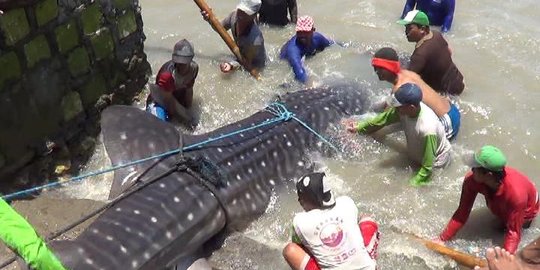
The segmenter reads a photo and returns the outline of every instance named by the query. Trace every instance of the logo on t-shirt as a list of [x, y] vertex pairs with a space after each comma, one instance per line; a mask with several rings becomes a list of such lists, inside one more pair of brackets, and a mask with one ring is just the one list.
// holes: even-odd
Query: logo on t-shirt
[[338, 246], [341, 244], [344, 235], [343, 230], [339, 224], [337, 223], [329, 223], [324, 225], [323, 225], [319, 234], [319, 237], [322, 243], [327, 246], [333, 248]]

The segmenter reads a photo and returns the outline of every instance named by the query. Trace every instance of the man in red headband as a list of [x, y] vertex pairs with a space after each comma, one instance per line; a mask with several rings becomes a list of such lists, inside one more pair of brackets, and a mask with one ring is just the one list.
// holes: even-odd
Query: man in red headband
[[389, 82], [393, 84], [392, 93], [395, 93], [400, 86], [406, 83], [413, 83], [419, 86], [423, 95], [422, 102], [432, 109], [439, 118], [445, 129], [446, 136], [449, 140], [454, 138], [458, 133], [460, 125], [460, 113], [457, 107], [449, 101], [449, 99], [440, 95], [425, 82], [421, 79], [419, 75], [409, 70], [401, 69], [397, 54], [395, 50], [391, 48], [386, 47], [380, 49], [376, 52], [372, 61], [372, 65], [380, 80]]

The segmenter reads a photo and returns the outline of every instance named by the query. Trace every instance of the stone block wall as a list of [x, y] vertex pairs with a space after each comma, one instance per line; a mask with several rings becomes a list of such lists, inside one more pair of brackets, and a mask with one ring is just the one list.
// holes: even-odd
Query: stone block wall
[[4, 13], [0, 18], [0, 182], [13, 173], [54, 151], [59, 146], [63, 153], [69, 152], [88, 136], [95, 136], [100, 110], [112, 103], [131, 103], [132, 99], [146, 84], [150, 71], [143, 48], [144, 37], [139, 3], [135, 0], [0, 0], [0, 8]]

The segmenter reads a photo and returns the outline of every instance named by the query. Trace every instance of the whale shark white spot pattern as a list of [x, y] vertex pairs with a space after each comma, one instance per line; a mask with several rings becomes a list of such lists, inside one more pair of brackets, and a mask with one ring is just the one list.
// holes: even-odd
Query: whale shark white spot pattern
[[126, 132], [122, 132], [121, 134], [120, 132], [120, 139], [123, 140], [127, 140], [127, 136]]
[[250, 200], [251, 199], [251, 195], [248, 193], [245, 194], [246, 199]]
[[240, 159], [243, 160], [245, 159], [244, 155], [240, 155]]
[[84, 249], [80, 247], [78, 249], [77, 247], [77, 252], [82, 255], [84, 253]]
[[130, 227], [126, 227], [124, 228], [126, 232], [131, 233], [132, 229]]
[[143, 255], [143, 256], [145, 259], [149, 259], [150, 258], [150, 254], [147, 252], [146, 251]]
[[92, 233], [97, 234], [99, 234], [99, 230], [94, 228], [93, 230], [92, 228]]
[[253, 150], [253, 152], [257, 152], [258, 151], [257, 147], [254, 147]]
[[140, 211], [136, 209], [133, 211], [134, 214], [139, 215], [140, 213]]
[[133, 262], [132, 260], [132, 267], [134, 268], [138, 267], [138, 263], [135, 259]]
[[194, 216], [193, 217], [193, 213], [189, 213], [187, 217], [188, 220], [191, 221], [192, 221]]
[[237, 203], [237, 199], [235, 199], [232, 201], [232, 205], [236, 205]]
[[180, 202], [179, 198], [175, 196], [174, 199], [173, 197], [174, 202], [179, 203]]
[[160, 183], [159, 186], [161, 188], [165, 188], [166, 186], [164, 183]]
[[217, 150], [220, 154], [221, 153], [223, 152], [222, 148], [217, 148]]
[[232, 166], [232, 164], [229, 160], [227, 163], [228, 166]]
[[170, 231], [166, 231], [165, 236], [166, 234], [167, 239], [172, 239], [172, 233]]
[[304, 167], [305, 163], [302, 161], [300, 161], [296, 164], [300, 167]]
[[152, 142], [151, 141], [148, 145], [151, 150], [155, 150], [155, 144]]
[[120, 245], [120, 249], [122, 253], [127, 254], [127, 249], [122, 245]]
[[252, 168], [248, 168], [248, 173], [250, 174], [254, 173], [253, 172]]
[[241, 180], [241, 176], [238, 174], [237, 173], [236, 178], [239, 180]]
[[156, 223], [157, 222], [157, 218], [155, 217], [151, 217], [151, 219], [150, 219], [152, 223]]
[[92, 265], [93, 264], [93, 260], [89, 258], [86, 258], [85, 261], [87, 264]]
[[269, 179], [269, 183], [273, 186], [275, 186], [276, 183], [275, 182], [273, 179]]
[[286, 143], [288, 147], [291, 147], [292, 145], [293, 144], [289, 141], [286, 142], [288, 143]]
[[104, 238], [106, 238], [106, 240], [111, 241], [115, 240], [114, 239], [112, 236], [108, 235]]
[[261, 165], [262, 167], [266, 167], [266, 163], [263, 161], [261, 161]]

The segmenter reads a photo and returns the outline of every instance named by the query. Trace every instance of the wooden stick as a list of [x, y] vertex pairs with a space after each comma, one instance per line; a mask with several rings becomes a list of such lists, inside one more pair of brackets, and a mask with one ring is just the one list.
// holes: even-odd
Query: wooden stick
[[250, 74], [257, 79], [260, 79], [258, 71], [254, 68], [248, 66], [245, 60], [241, 54], [238, 47], [232, 38], [228, 33], [226, 29], [221, 25], [221, 23], [213, 13], [212, 10], [204, 0], [194, 0], [197, 5], [201, 10], [206, 11], [209, 17], [208, 21], [211, 25], [217, 32], [244, 68], [249, 71]]
[[416, 240], [424, 244], [427, 248], [440, 254], [449, 257], [455, 261], [459, 264], [472, 269], [476, 266], [484, 267], [488, 265], [486, 260], [451, 248], [423, 238], [412, 233], [405, 233], [412, 237]]

